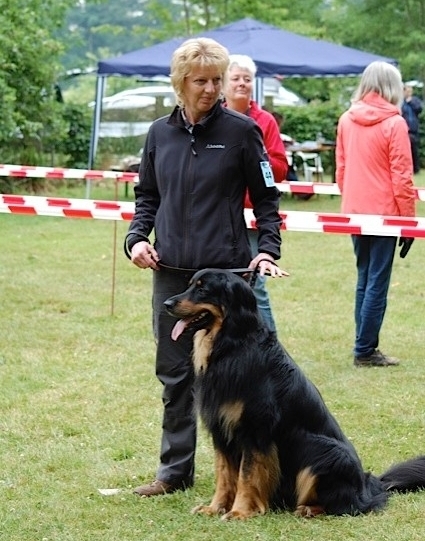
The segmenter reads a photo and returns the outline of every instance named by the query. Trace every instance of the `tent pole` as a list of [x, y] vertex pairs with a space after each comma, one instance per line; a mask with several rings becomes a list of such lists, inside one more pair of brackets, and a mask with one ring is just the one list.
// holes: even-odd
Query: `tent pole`
[[[96, 87], [95, 102], [93, 116], [89, 155], [88, 168], [93, 169], [94, 165], [94, 161], [97, 149], [98, 141], [99, 137], [100, 121], [102, 110], [102, 103], [105, 86], [105, 76], [99, 76], [98, 74], [96, 81]], [[89, 198], [90, 194], [90, 182], [89, 178], [86, 182], [86, 198]]]
[[261, 77], [256, 77], [255, 79], [255, 83], [253, 91], [253, 99], [262, 109], [264, 96], [263, 93], [263, 78]]

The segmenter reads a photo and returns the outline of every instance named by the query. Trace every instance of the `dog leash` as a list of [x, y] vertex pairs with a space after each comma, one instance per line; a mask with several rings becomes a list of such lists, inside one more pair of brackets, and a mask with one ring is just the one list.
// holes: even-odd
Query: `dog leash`
[[[259, 266], [261, 262], [266, 261], [276, 266], [278, 265], [269, 259], [263, 258], [258, 263], [255, 268], [231, 268], [223, 269], [238, 275], [250, 274], [250, 278], [247, 281], [251, 288], [254, 287], [259, 270]], [[180, 273], [193, 274], [202, 269], [196, 269], [177, 267], [170, 266], [159, 262], [158, 266], [172, 272]], [[265, 275], [270, 275], [270, 271], [266, 271]]]

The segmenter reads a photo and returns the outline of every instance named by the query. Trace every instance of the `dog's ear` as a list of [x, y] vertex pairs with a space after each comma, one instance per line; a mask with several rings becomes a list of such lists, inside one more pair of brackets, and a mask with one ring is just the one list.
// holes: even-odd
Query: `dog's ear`
[[250, 286], [244, 278], [235, 275], [235, 279], [229, 284], [231, 291], [230, 297], [232, 301], [231, 305], [235, 304], [237, 307], [244, 306], [249, 310], [254, 311], [256, 310], [256, 301], [255, 296]]
[[255, 296], [249, 284], [241, 277], [234, 275], [232, 279], [227, 281], [225, 289], [226, 299], [225, 303], [226, 315], [225, 322], [228, 327], [236, 327], [232, 330], [238, 334], [245, 333], [254, 328], [258, 325], [257, 304]]

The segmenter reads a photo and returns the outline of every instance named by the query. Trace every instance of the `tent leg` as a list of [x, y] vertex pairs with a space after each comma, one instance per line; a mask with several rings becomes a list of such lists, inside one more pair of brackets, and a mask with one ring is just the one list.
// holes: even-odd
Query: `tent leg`
[[[93, 170], [95, 157], [97, 150], [99, 135], [100, 122], [102, 110], [102, 103], [105, 87], [105, 83], [106, 81], [105, 76], [98, 76], [96, 80], [96, 86], [95, 103], [93, 115], [92, 127], [90, 145], [89, 151], [88, 168]], [[90, 180], [87, 180], [86, 185], [86, 198], [89, 198], [90, 194]]]
[[257, 76], [254, 82], [253, 97], [254, 100], [262, 109], [264, 96], [263, 85], [263, 78]]

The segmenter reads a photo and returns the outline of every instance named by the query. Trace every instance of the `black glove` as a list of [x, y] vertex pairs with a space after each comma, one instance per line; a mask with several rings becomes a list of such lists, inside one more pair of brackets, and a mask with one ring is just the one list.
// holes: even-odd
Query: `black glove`
[[405, 258], [411, 247], [415, 239], [414, 238], [400, 237], [398, 245], [400, 247], [401, 245], [400, 256], [401, 258]]

